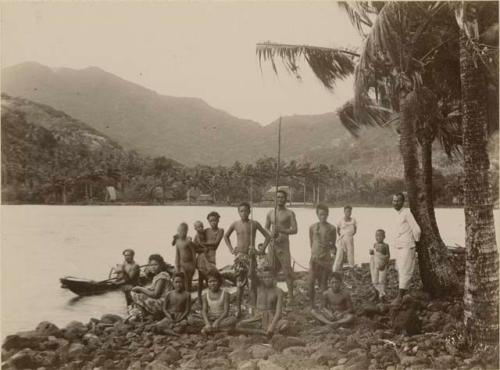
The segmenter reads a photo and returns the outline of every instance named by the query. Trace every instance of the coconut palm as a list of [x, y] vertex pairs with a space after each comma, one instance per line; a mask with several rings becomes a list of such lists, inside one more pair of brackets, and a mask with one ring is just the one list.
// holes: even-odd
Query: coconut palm
[[[460, 28], [460, 64], [462, 93], [463, 150], [465, 179], [464, 183], [466, 242], [466, 272], [464, 298], [464, 319], [467, 340], [472, 344], [498, 343], [499, 328], [498, 315], [499, 282], [498, 277], [498, 253], [496, 243], [492, 196], [489, 175], [490, 164], [487, 151], [489, 124], [488, 103], [484, 96], [485, 88], [491, 79], [494, 85], [498, 80], [498, 3], [467, 2], [456, 5], [457, 21]], [[485, 40], [485, 35], [496, 27], [496, 40]]]
[[[345, 8], [350, 9], [349, 15], [363, 33], [363, 25], [371, 27], [365, 39], [364, 46], [358, 58], [353, 50], [318, 48], [306, 46], [281, 45], [266, 43], [257, 45], [258, 60], [271, 61], [276, 72], [274, 58], [281, 58], [286, 69], [295, 75], [299, 74], [298, 59], [303, 56], [326, 88], [333, 89], [335, 81], [348, 75], [355, 64], [355, 95], [353, 100], [340, 109], [339, 116], [345, 127], [356, 136], [361, 126], [368, 125], [386, 126], [399, 123], [400, 141], [400, 151], [403, 159], [405, 178], [408, 190], [410, 206], [422, 229], [422, 239], [418, 246], [419, 262], [424, 289], [437, 296], [453, 292], [456, 287], [456, 275], [447, 258], [447, 249], [440, 236], [434, 213], [432, 191], [432, 143], [438, 136], [450, 154], [459, 142], [456, 121], [448, 117], [452, 110], [457, 93], [453, 87], [437, 92], [433, 91], [435, 73], [445, 69], [442, 64], [435, 65], [436, 56], [451, 48], [456, 40], [450, 37], [443, 40], [443, 35], [456, 34], [456, 25], [445, 5], [441, 3], [407, 3], [391, 2], [375, 6], [343, 4]], [[375, 21], [371, 21], [373, 14], [377, 14]]]

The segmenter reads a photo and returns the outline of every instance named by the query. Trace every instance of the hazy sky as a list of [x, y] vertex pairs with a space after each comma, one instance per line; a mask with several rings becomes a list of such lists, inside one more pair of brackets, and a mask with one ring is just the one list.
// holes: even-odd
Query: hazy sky
[[304, 63], [303, 70], [303, 81], [299, 82], [284, 71], [276, 78], [270, 66], [265, 65], [262, 74], [254, 51], [256, 43], [265, 41], [326, 46], [359, 46], [360, 39], [345, 15], [334, 2], [217, 2], [213, 3], [201, 2], [98, 3], [94, 2], [70, 3], [31, 2], [27, 3], [3, 3], [1, 17], [2, 67], [26, 61], [35, 61], [53, 67], [83, 68], [95, 66], [166, 95], [200, 97], [213, 106], [242, 118], [250, 118], [266, 124], [281, 115], [322, 113], [334, 110], [352, 96], [352, 79], [340, 83], [333, 94], [325, 90]]

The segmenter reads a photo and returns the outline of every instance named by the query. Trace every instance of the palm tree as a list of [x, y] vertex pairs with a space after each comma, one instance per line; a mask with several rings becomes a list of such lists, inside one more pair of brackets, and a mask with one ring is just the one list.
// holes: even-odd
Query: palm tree
[[[498, 3], [485, 3], [465, 2], [456, 7], [458, 24], [460, 28], [460, 61], [463, 113], [463, 147], [465, 179], [464, 183], [466, 242], [466, 274], [464, 292], [464, 319], [467, 340], [471, 345], [493, 343], [498, 343], [499, 328], [498, 315], [499, 282], [498, 269], [498, 252], [496, 243], [492, 196], [489, 175], [490, 166], [487, 147], [489, 126], [487, 101], [484, 97], [485, 88], [488, 84], [491, 71], [494, 71], [494, 83], [498, 81], [498, 34], [494, 45], [485, 44], [480, 35], [486, 33], [495, 21], [498, 33]], [[498, 105], [494, 109], [498, 110]]]
[[[409, 194], [410, 207], [422, 229], [422, 239], [418, 246], [419, 262], [424, 289], [436, 296], [454, 292], [457, 284], [456, 275], [447, 258], [447, 249], [439, 234], [433, 208], [431, 144], [439, 135], [449, 154], [459, 138], [454, 131], [456, 125], [446, 116], [449, 112], [438, 109], [438, 102], [443, 103], [453, 99], [453, 93], [438, 95], [424, 85], [434, 77], [429, 66], [436, 54], [452, 43], [454, 39], [443, 41], [442, 34], [451, 34], [453, 26], [450, 15], [441, 3], [401, 3], [391, 2], [374, 6], [357, 4], [352, 7], [346, 4], [342, 5], [351, 10], [348, 14], [363, 33], [363, 25], [371, 27], [365, 39], [364, 47], [358, 58], [352, 50], [320, 48], [305, 46], [281, 45], [266, 43], [257, 45], [258, 60], [271, 61], [276, 72], [274, 57], [282, 58], [286, 69], [295, 75], [299, 74], [298, 58], [303, 56], [326, 88], [333, 89], [335, 81], [348, 75], [355, 65], [355, 95], [353, 101], [345, 105], [339, 112], [342, 123], [355, 136], [361, 125], [372, 125], [385, 126], [396, 123], [400, 125], [400, 151], [403, 158], [405, 178]], [[372, 14], [377, 14], [376, 20], [371, 22]], [[443, 24], [443, 16], [448, 17]], [[435, 22], [439, 16], [439, 23]]]

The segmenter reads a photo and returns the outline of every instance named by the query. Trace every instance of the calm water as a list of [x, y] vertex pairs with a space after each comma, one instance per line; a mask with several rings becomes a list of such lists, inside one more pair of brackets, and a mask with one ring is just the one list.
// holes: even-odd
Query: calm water
[[[126, 248], [135, 248], [137, 262], [145, 263], [149, 254], [160, 253], [171, 263], [174, 257], [174, 248], [169, 244], [178, 224], [183, 221], [189, 223], [191, 236], [193, 222], [199, 219], [205, 221], [206, 214], [214, 207], [150, 206], [103, 206], [89, 207], [67, 206], [1, 206], [2, 276], [2, 336], [21, 330], [30, 330], [41, 320], [49, 320], [61, 326], [73, 320], [87, 322], [90, 317], [99, 317], [105, 313], [125, 314], [125, 302], [120, 292], [113, 292], [98, 296], [79, 298], [69, 291], [60, 288], [59, 278], [68, 275], [91, 278], [99, 280], [107, 277], [111, 267], [121, 261], [121, 251]], [[355, 240], [356, 248], [356, 262], [368, 262], [368, 249], [373, 242], [375, 230], [379, 228], [390, 229], [392, 209], [374, 208], [355, 208], [352, 215], [358, 220], [358, 233]], [[307, 266], [309, 257], [308, 226], [317, 220], [313, 209], [296, 208], [299, 233], [291, 238], [292, 255], [299, 265]], [[437, 209], [438, 222], [443, 238], [448, 245], [464, 244], [464, 218], [462, 209]], [[220, 226], [226, 229], [238, 216], [235, 208], [218, 207], [217, 211], [222, 215]], [[233, 261], [230, 254], [222, 241], [217, 254], [219, 268]], [[255, 208], [253, 218], [264, 224], [267, 208]], [[342, 215], [342, 209], [332, 209], [329, 221], [336, 222]], [[495, 210], [496, 221], [500, 214]]]

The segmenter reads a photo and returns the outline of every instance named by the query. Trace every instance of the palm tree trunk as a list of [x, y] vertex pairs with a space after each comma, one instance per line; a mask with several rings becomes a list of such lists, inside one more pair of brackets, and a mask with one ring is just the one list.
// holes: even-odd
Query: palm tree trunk
[[457, 276], [448, 258], [447, 248], [441, 238], [438, 230], [434, 212], [432, 194], [432, 154], [430, 142], [424, 144], [421, 155], [422, 163], [418, 160], [418, 145], [414, 125], [415, 114], [412, 110], [411, 101], [414, 96], [415, 92], [400, 96], [400, 151], [403, 159], [405, 183], [407, 188], [410, 208], [421, 229], [421, 238], [417, 245], [419, 268], [424, 290], [434, 296], [441, 296], [456, 293], [457, 289]]
[[464, 183], [466, 244], [466, 271], [464, 291], [464, 320], [467, 341], [472, 345], [490, 343], [498, 343], [499, 328], [498, 315], [499, 284], [498, 279], [498, 254], [496, 242], [493, 212], [493, 203], [489, 178], [489, 161], [487, 149], [488, 120], [486, 100], [484, 95], [487, 84], [484, 74], [480, 69], [480, 62], [474, 63], [474, 57], [468, 49], [467, 39], [462, 30], [460, 41], [460, 61], [463, 110], [463, 147], [465, 179]]

